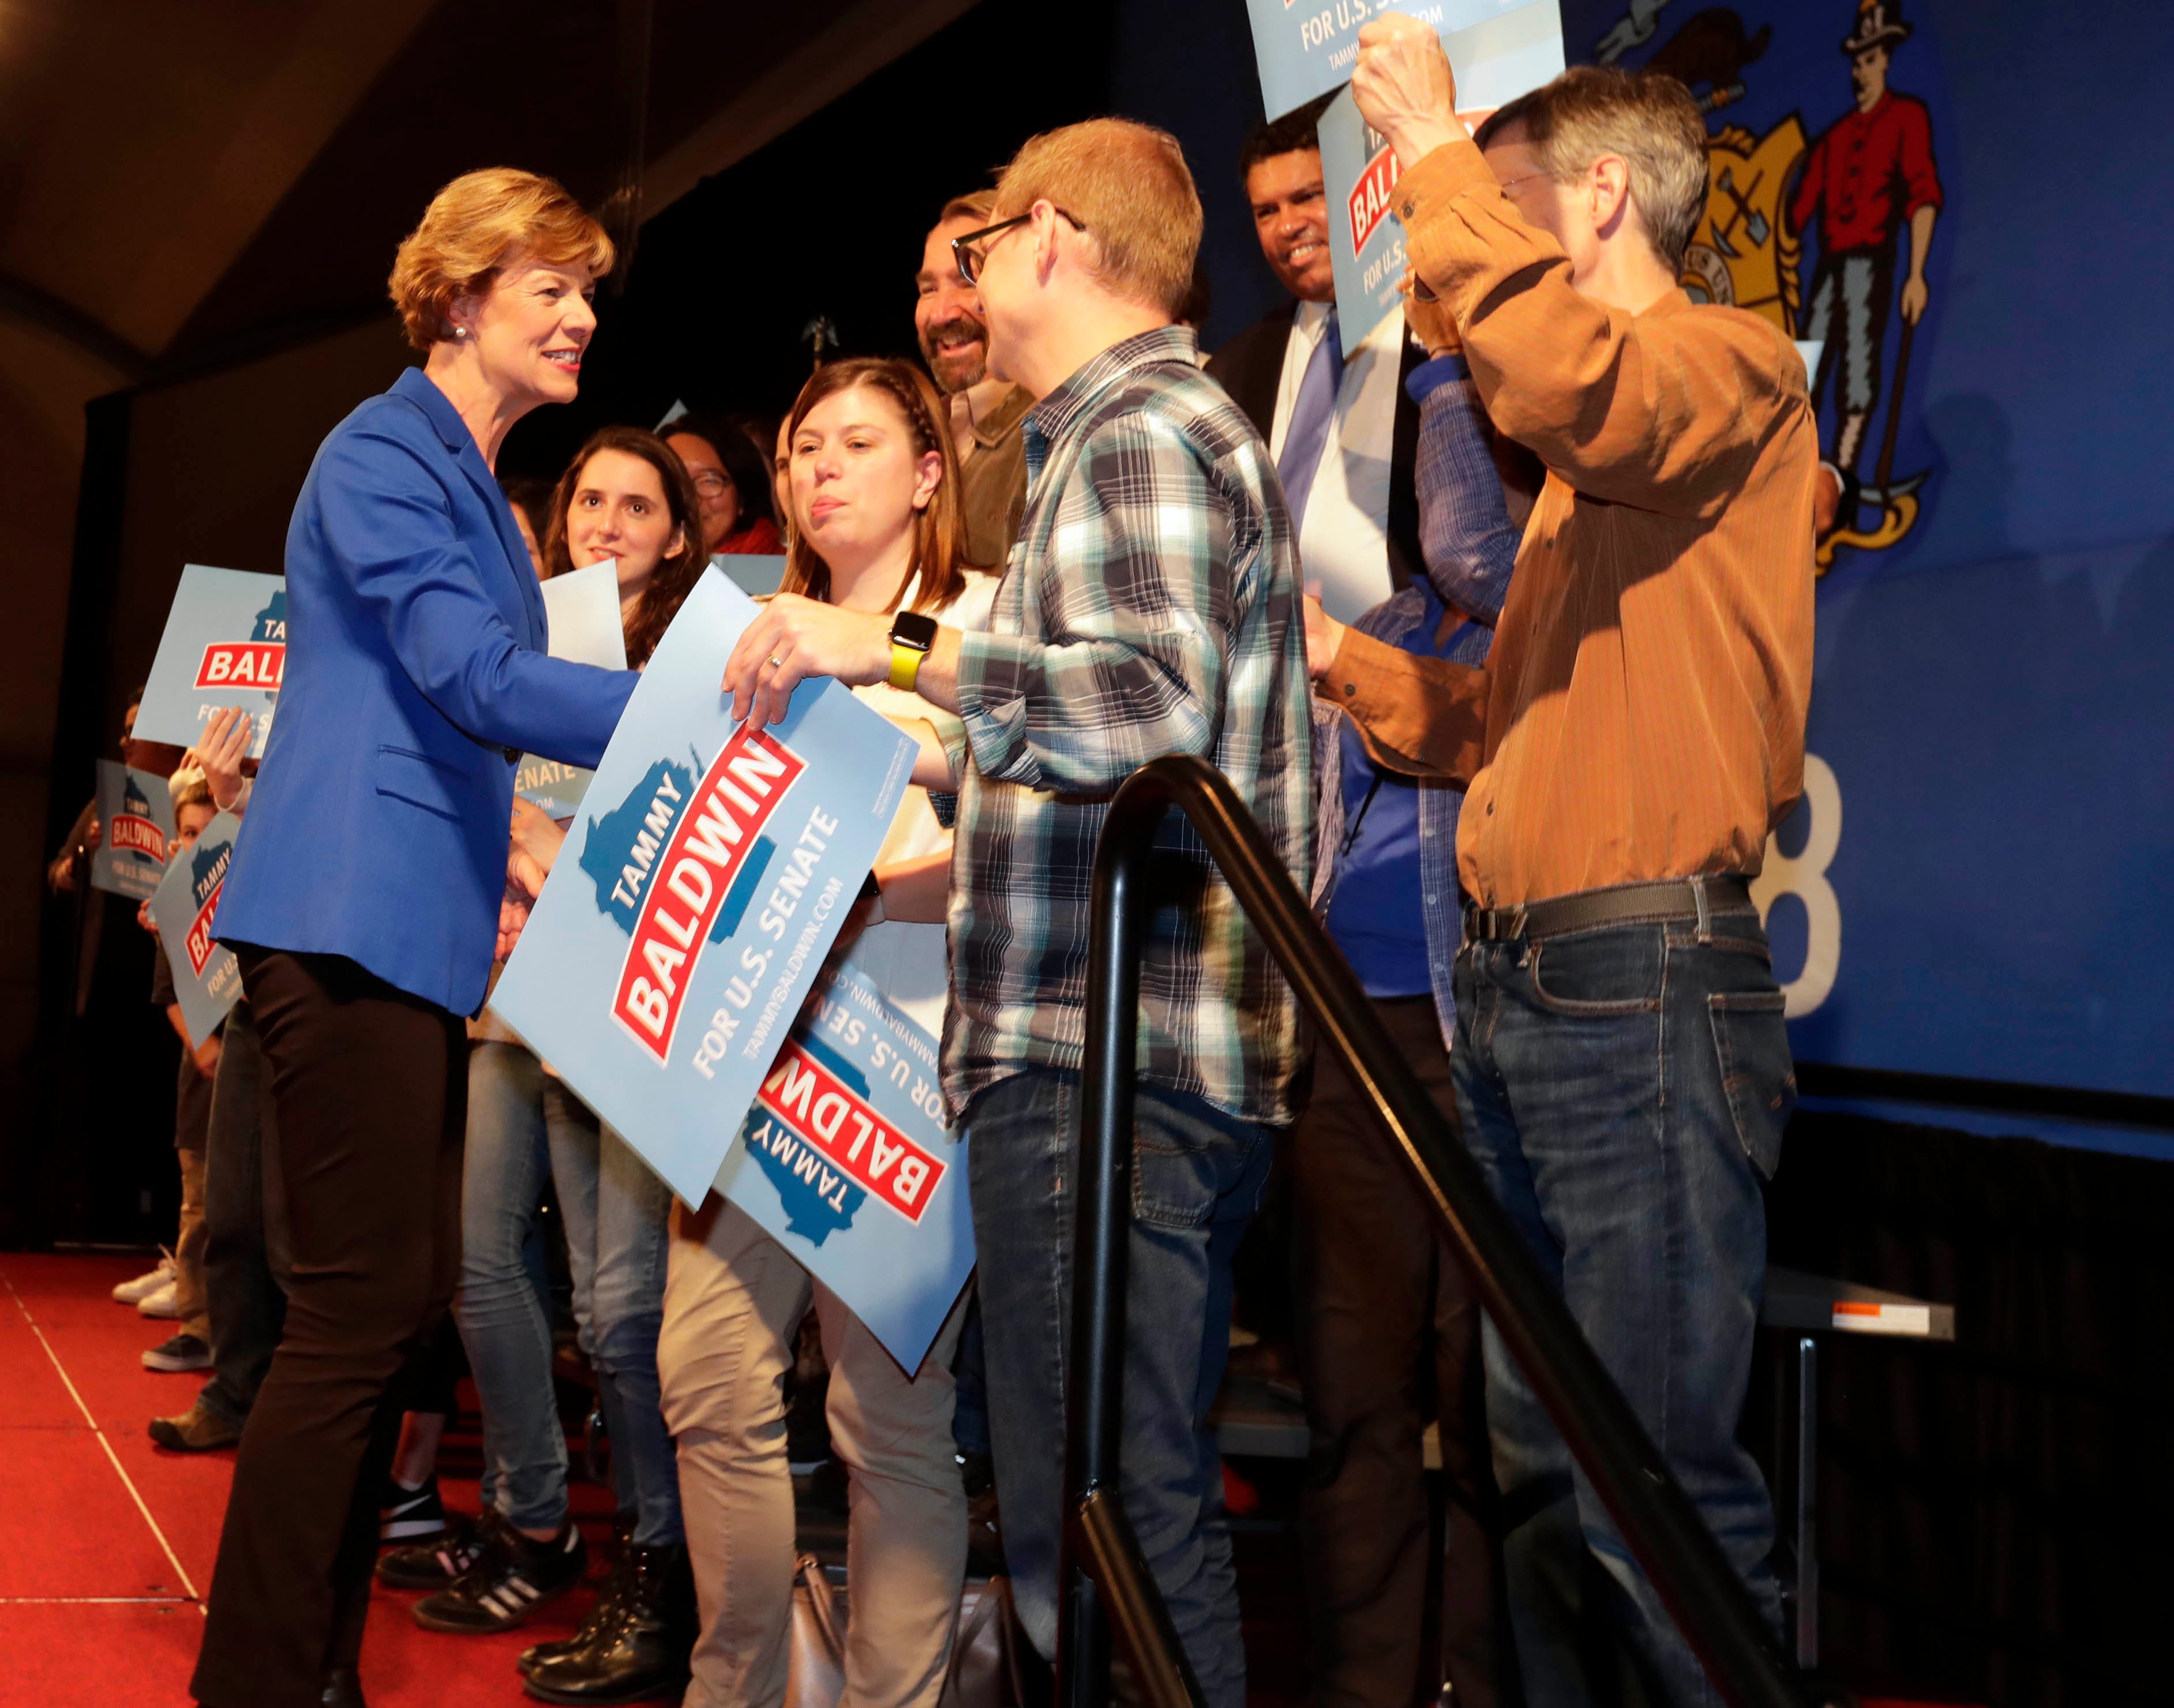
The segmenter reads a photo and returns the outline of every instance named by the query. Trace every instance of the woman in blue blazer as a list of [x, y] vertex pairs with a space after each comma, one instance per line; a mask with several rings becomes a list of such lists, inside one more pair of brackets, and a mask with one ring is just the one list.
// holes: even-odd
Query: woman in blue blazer
[[295, 1254], [285, 1333], [242, 1435], [193, 1690], [207, 1708], [306, 1708], [361, 1703], [356, 1673], [384, 1486], [403, 1404], [397, 1376], [450, 1301], [458, 1270], [466, 1047], [461, 1019], [482, 1005], [506, 878], [514, 760], [523, 750], [587, 767], [598, 761], [636, 678], [548, 657], [541, 590], [492, 468], [506, 430], [538, 404], [571, 401], [595, 319], [587, 296], [614, 260], [607, 235], [554, 182], [501, 169], [468, 175], [441, 191], [398, 253], [391, 291], [425, 365], [355, 410], [322, 446], [295, 510], [286, 547], [289, 648], [281, 700], [221, 902], [219, 935], [238, 954], [270, 1068]]

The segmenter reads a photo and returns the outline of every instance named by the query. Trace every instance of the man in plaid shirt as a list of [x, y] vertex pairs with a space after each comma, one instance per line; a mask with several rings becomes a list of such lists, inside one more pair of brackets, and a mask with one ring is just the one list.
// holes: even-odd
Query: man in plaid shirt
[[[1167, 753], [1198, 754], [1225, 773], [1304, 891], [1311, 872], [1311, 726], [1295, 543], [1272, 463], [1250, 422], [1198, 368], [1192, 333], [1172, 323], [1192, 276], [1202, 214], [1175, 139], [1142, 125], [1103, 119], [1033, 138], [1003, 175], [990, 228], [958, 240], [962, 271], [979, 289], [992, 365], [1041, 400], [1025, 421], [1029, 503], [986, 633], [965, 633], [779, 597], [748, 630], [729, 666], [738, 711], [769, 722], [806, 676], [898, 682], [961, 720], [945, 747], [930, 732], [917, 781], [960, 789], [949, 911], [954, 1003], [945, 1027], [944, 1086], [968, 1132], [995, 1458], [1008, 1559], [1023, 1622], [1045, 1654], [1054, 1651], [1065, 1408], [1063, 1392], [1092, 862], [1109, 796], [1141, 764]], [[1241, 1708], [1245, 1666], [1217, 1456], [1205, 1419], [1227, 1355], [1231, 1257], [1262, 1193], [1277, 1128], [1290, 1122], [1298, 1025], [1294, 1000], [1198, 841], [1175, 819], [1164, 832], [1160, 900], [1144, 943], [1122, 1500], [1209, 1703]]]

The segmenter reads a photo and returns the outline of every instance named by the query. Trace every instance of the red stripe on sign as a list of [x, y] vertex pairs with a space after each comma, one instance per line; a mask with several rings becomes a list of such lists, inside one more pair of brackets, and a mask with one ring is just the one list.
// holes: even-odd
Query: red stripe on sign
[[164, 835], [154, 823], [135, 814], [118, 814], [113, 819], [109, 834], [109, 844], [115, 851], [139, 852], [163, 863], [165, 857], [165, 843]]
[[916, 1225], [939, 1186], [948, 1165], [891, 1127], [862, 1098], [841, 1082], [795, 1040], [787, 1040], [757, 1100], [807, 1141], [820, 1148], [837, 1167]]
[[1348, 208], [1352, 235], [1352, 251], [1355, 256], [1361, 252], [1390, 208], [1391, 191], [1400, 175], [1400, 165], [1393, 152], [1385, 146], [1369, 160], [1349, 195]]
[[614, 1001], [614, 1017], [661, 1066], [667, 1062], [684, 998], [714, 922], [748, 849], [805, 765], [772, 735], [744, 727], [724, 746], [698, 786], [652, 871]]
[[241, 687], [274, 692], [280, 687], [284, 671], [284, 643], [249, 642], [246, 643], [214, 643], [206, 648], [195, 684], [197, 689]]
[[213, 933], [213, 921], [223, 889], [223, 878], [214, 887], [189, 928], [184, 943], [193, 976], [201, 977], [205, 965], [216, 944]]

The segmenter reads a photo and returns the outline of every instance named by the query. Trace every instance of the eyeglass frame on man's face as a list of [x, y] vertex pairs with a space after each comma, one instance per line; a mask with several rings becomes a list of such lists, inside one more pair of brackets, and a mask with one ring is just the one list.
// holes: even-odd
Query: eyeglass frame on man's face
[[[986, 253], [976, 253], [971, 246], [1032, 220], [1032, 209], [1022, 214], [952, 239], [950, 245], [960, 278], [969, 288], [978, 288], [978, 274], [986, 263]], [[1088, 228], [1074, 216], [1052, 203], [1053, 210], [1077, 230], [1084, 234]]]

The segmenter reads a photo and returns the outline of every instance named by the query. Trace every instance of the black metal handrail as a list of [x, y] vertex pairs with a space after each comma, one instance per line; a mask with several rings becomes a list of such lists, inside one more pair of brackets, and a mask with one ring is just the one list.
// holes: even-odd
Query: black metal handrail
[[1320, 1046], [1343, 1062], [1466, 1267], [1475, 1292], [1716, 1687], [1733, 1708], [1813, 1708], [1820, 1701], [1791, 1671], [1741, 1581], [1413, 1070], [1391, 1049], [1350, 967], [1322, 931], [1228, 780], [1198, 758], [1157, 759], [1129, 778], [1111, 801], [1098, 847], [1094, 880], [1066, 1458], [1068, 1520], [1063, 1549], [1057, 1687], [1061, 1708], [1106, 1700], [1109, 1641], [1105, 1600], [1138, 1686], [1164, 1708], [1201, 1699], [1117, 1507], [1140, 944], [1149, 901], [1142, 896], [1151, 845], [1170, 808], [1182, 809], [1318, 1028]]

